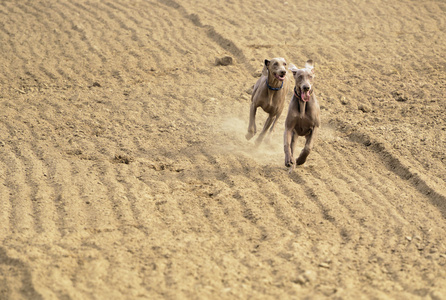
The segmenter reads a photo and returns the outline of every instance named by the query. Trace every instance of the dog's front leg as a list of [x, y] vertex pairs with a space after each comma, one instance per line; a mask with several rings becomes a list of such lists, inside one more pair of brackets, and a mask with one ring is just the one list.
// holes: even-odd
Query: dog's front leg
[[250, 110], [250, 116], [249, 121], [248, 132], [245, 136], [247, 140], [250, 140], [256, 133], [256, 128], [255, 119], [257, 108], [254, 101], [251, 103]]
[[300, 165], [304, 164], [313, 147], [317, 135], [318, 129], [318, 127], [314, 127], [310, 133], [306, 136], [306, 141], [305, 145], [296, 161], [297, 166], [298, 165]]
[[285, 165], [286, 167], [290, 167], [294, 165], [294, 159], [292, 154], [291, 147], [293, 136], [293, 129], [288, 127], [285, 128], [284, 137], [284, 143], [285, 161]]

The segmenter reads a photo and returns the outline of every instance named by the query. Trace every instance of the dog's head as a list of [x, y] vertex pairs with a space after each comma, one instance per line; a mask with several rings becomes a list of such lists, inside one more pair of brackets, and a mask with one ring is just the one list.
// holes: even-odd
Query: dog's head
[[275, 78], [280, 81], [286, 80], [285, 79], [287, 73], [286, 66], [287, 64], [284, 58], [274, 58], [270, 60], [266, 59], [265, 59], [262, 73], [264, 76], [268, 76], [268, 72], [269, 73]]
[[291, 64], [289, 68], [292, 72], [295, 80], [296, 91], [300, 96], [302, 100], [306, 102], [310, 100], [311, 92], [312, 94], [314, 75], [315, 77], [314, 65], [312, 60], [308, 60], [305, 65], [305, 68], [299, 69], [295, 66]]

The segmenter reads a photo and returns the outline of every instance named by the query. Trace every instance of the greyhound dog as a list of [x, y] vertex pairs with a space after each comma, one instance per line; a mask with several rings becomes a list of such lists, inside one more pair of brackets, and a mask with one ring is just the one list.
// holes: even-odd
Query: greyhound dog
[[256, 133], [255, 115], [258, 107], [261, 107], [269, 115], [261, 132], [255, 142], [257, 146], [260, 145], [268, 129], [270, 129], [269, 134], [271, 134], [274, 129], [277, 120], [280, 116], [283, 110], [285, 102], [285, 98], [289, 90], [289, 83], [290, 79], [287, 77], [286, 62], [284, 58], [274, 58], [270, 60], [265, 59], [261, 77], [258, 80], [254, 86], [251, 100], [250, 113], [248, 132], [245, 136], [247, 140], [250, 140]]
[[[306, 160], [313, 147], [320, 124], [320, 108], [315, 95], [313, 86], [314, 74], [314, 66], [312, 60], [308, 60], [302, 70], [294, 66], [290, 66], [290, 70], [292, 71], [295, 81], [294, 94], [290, 102], [287, 116], [285, 122], [284, 142], [285, 162], [285, 167], [291, 167], [290, 172], [294, 169], [295, 165], [302, 165]], [[294, 160], [294, 153], [296, 142], [298, 136], [305, 136], [306, 140], [305, 145], [295, 162]]]

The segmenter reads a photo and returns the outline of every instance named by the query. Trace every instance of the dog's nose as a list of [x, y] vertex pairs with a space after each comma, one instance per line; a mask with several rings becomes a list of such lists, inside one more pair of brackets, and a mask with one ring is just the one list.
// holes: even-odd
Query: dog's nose
[[281, 71], [280, 74], [280, 76], [285, 76], [286, 75], [286, 71]]
[[311, 88], [307, 85], [305, 85], [302, 87], [304, 91], [307, 91]]

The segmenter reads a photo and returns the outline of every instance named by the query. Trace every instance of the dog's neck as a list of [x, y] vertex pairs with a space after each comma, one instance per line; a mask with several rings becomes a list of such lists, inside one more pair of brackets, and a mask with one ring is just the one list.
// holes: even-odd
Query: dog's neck
[[267, 78], [266, 82], [268, 89], [273, 91], [277, 91], [281, 89], [282, 89], [283, 85], [283, 80], [281, 86], [279, 87], [273, 87], [268, 84], [268, 80]]
[[[266, 80], [266, 84], [269, 90], [276, 91], [277, 91], [283, 88], [284, 81], [280, 81], [276, 79], [268, 72], [269, 73]], [[281, 85], [278, 87], [275, 85], [279, 85], [277, 84], [281, 82]], [[270, 84], [271, 82], [271, 86]], [[270, 80], [271, 79], [273, 80]]]

